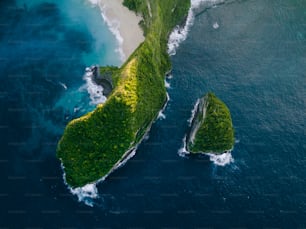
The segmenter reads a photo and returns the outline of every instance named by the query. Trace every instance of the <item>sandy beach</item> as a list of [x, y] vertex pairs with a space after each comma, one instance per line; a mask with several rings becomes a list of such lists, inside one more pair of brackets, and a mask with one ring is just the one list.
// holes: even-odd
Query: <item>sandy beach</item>
[[105, 21], [108, 25], [113, 33], [114, 33], [118, 41], [120, 46], [118, 51], [120, 52], [121, 58], [124, 62], [144, 40], [143, 32], [138, 24], [142, 18], [122, 5], [123, 0], [99, 0], [99, 7], [101, 8], [103, 15], [102, 15]]

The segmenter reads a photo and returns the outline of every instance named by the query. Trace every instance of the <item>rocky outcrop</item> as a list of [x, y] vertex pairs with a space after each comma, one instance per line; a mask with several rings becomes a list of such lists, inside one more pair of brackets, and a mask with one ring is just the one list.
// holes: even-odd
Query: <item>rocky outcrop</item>
[[192, 119], [190, 132], [188, 134], [186, 140], [186, 144], [187, 150], [191, 153], [212, 153], [219, 154], [230, 151], [233, 147], [234, 143], [234, 131], [231, 116], [228, 107], [219, 99], [212, 93], [208, 93], [197, 102], [195, 109], [194, 117]]

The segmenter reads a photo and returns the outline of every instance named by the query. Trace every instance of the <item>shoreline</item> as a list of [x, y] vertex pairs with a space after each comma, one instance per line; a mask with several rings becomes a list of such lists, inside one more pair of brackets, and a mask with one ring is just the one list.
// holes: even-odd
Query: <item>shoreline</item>
[[145, 39], [143, 32], [138, 23], [142, 20], [142, 17], [138, 16], [132, 11], [131, 11], [122, 4], [124, 0], [98, 0], [97, 3], [101, 11], [103, 19], [108, 26], [111, 31], [115, 36], [118, 42], [119, 46], [116, 51], [119, 52], [121, 61], [125, 62], [129, 57], [136, 49]]

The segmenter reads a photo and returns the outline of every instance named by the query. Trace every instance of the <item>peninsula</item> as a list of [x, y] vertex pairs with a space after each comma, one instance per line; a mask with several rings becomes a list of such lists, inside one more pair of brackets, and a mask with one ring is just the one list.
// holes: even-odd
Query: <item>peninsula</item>
[[231, 117], [230, 112], [227, 106], [219, 99], [212, 93], [208, 93], [198, 101], [195, 109], [195, 113], [194, 117], [192, 121], [191, 130], [187, 137], [186, 142], [187, 151], [191, 153], [206, 153], [221, 154], [229, 151], [233, 148], [234, 142], [234, 131]]
[[65, 174], [66, 183], [73, 188], [80, 187], [105, 177], [136, 148], [150, 128], [167, 99], [164, 79], [166, 72], [170, 70], [171, 65], [167, 50], [167, 45], [169, 34], [176, 25], [184, 22], [190, 7], [190, 0], [124, 0], [123, 4], [142, 18], [140, 25], [143, 31], [145, 39], [120, 68], [112, 68], [111, 75], [114, 88], [104, 104], [99, 104], [95, 110], [82, 117], [71, 121], [67, 126], [57, 148], [57, 157], [61, 160]]

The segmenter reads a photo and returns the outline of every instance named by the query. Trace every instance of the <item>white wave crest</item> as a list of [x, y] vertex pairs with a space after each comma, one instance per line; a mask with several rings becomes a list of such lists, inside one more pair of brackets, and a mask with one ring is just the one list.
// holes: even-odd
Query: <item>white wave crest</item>
[[160, 111], [158, 115], [158, 119], [162, 120], [166, 119], [166, 115], [162, 112], [164, 111]]
[[65, 89], [63, 90], [67, 90], [68, 86], [67, 88], [67, 85], [61, 82], [58, 83]]
[[70, 188], [69, 188], [71, 193], [77, 196], [79, 202], [83, 202], [87, 205], [91, 207], [93, 207], [93, 199], [97, 199], [98, 197], [98, 191], [96, 185], [98, 183], [90, 183], [92, 184], [88, 184], [82, 187], [74, 188], [76, 189]]
[[157, 115], [157, 120], [162, 120], [166, 119], [166, 114], [165, 116], [164, 112], [167, 106], [170, 99], [170, 97], [168, 93], [166, 93], [166, 101], [163, 107], [159, 112], [158, 117]]
[[98, 191], [96, 186], [102, 179], [106, 179], [104, 177], [100, 180], [94, 183], [87, 184], [82, 187], [73, 188], [70, 186], [68, 184], [66, 180], [66, 174], [65, 172], [63, 163], [61, 163], [61, 167], [63, 171], [63, 179], [64, 183], [68, 188], [71, 193], [72, 194], [77, 196], [79, 202], [83, 202], [87, 205], [93, 208], [94, 202], [93, 200], [98, 198]]
[[234, 162], [234, 158], [232, 156], [231, 152], [227, 152], [219, 155], [210, 153], [206, 154], [209, 156], [211, 162], [212, 161], [215, 165], [220, 166], [225, 166], [229, 164]]
[[132, 158], [136, 155], [137, 148], [134, 148], [125, 159], [120, 162], [115, 168], [116, 169], [117, 169], [123, 166]]
[[[87, 184], [82, 187], [74, 188], [72, 188], [67, 184], [66, 179], [66, 175], [64, 172], [63, 176], [64, 182], [68, 187], [70, 191], [72, 194], [77, 196], [79, 202], [83, 202], [87, 205], [91, 207], [95, 206], [94, 205], [94, 200], [99, 198], [99, 192], [98, 194], [97, 184], [104, 181], [112, 172], [125, 165], [130, 159], [136, 155], [136, 150], [137, 152], [138, 145], [133, 149], [132, 149], [124, 159], [115, 165], [115, 166], [108, 174], [96, 181], [97, 182]], [[64, 167], [62, 163], [63, 172], [64, 171]]]
[[91, 102], [91, 104], [95, 105], [103, 103], [108, 99], [103, 95], [103, 87], [100, 85], [98, 85], [94, 82], [93, 77], [93, 73], [90, 68], [86, 68], [86, 72], [83, 78], [86, 82], [80, 89], [81, 91], [85, 89], [86, 89], [90, 96]]
[[173, 74], [170, 74], [165, 77], [168, 79], [172, 79], [173, 78]]
[[168, 40], [168, 54], [171, 55], [171, 56], [176, 54], [176, 51], [179, 46], [182, 42], [186, 40], [187, 36], [191, 26], [193, 25], [194, 19], [194, 15], [193, 10], [194, 9], [190, 8], [188, 14], [185, 24], [186, 25], [182, 27], [177, 25], [171, 33]]
[[187, 157], [185, 156], [191, 153], [187, 150], [186, 144], [186, 140], [187, 136], [185, 135], [182, 141], [182, 146], [178, 151], [178, 155], [181, 157]]
[[193, 110], [191, 112], [191, 116], [187, 121], [189, 124], [190, 127], [194, 118], [200, 102], [200, 100], [199, 98], [196, 102], [196, 104], [194, 106]]
[[171, 87], [170, 83], [165, 80], [165, 87], [168, 89], [172, 88]]
[[199, 8], [203, 3], [207, 3], [207, 2], [215, 4], [221, 1], [219, 0], [191, 0], [191, 8], [189, 9], [185, 24], [182, 28], [182, 26], [176, 26], [172, 32], [171, 33], [168, 40], [168, 54], [171, 56], [176, 54], [176, 51], [179, 46], [182, 42], [186, 40], [187, 37], [191, 27], [193, 26], [195, 17], [195, 9]]
[[119, 29], [120, 25], [120, 23], [119, 21], [114, 19], [115, 20], [109, 20], [111, 19], [107, 18], [105, 13], [104, 12], [103, 7], [99, 7], [102, 8], [102, 12], [101, 14], [103, 19], [106, 23], [110, 30], [114, 35], [115, 36], [119, 46], [115, 51], [115, 52], [119, 53], [121, 61], [124, 61], [126, 58], [125, 54], [123, 51], [123, 38], [120, 33]]
[[125, 54], [123, 51], [123, 42], [124, 40], [121, 34], [119, 29], [120, 27], [120, 21], [115, 19], [110, 19], [109, 16], [108, 18], [106, 13], [107, 9], [107, 6], [103, 4], [102, 3], [101, 1], [97, 0], [89, 0], [90, 3], [94, 5], [99, 7], [101, 12], [101, 16], [113, 35], [114, 35], [118, 43], [118, 48], [114, 51], [118, 53], [119, 53], [121, 61], [124, 61], [126, 58]]

